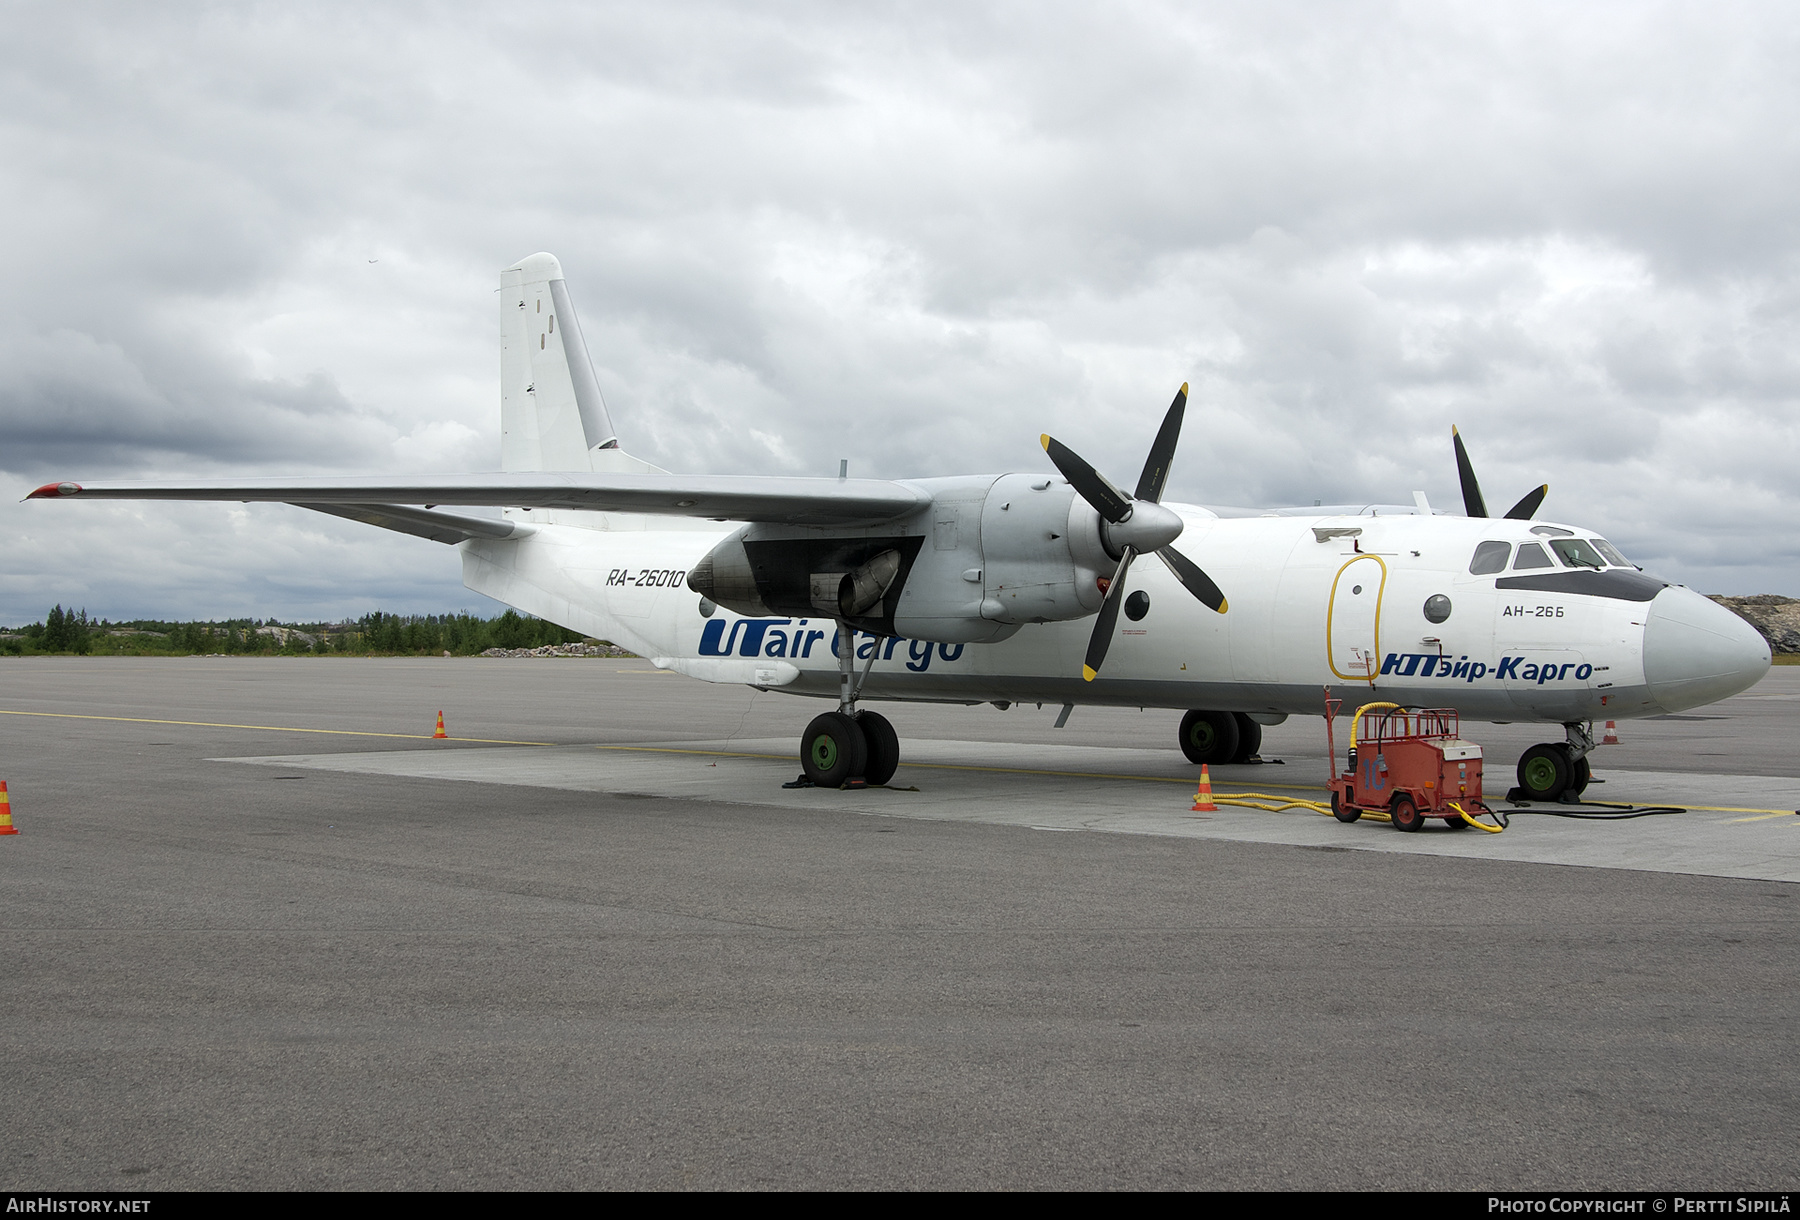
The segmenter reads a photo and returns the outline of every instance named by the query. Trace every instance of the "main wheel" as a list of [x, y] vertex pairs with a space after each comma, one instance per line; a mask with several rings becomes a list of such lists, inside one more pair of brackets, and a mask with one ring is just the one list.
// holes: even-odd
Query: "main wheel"
[[891, 779], [897, 768], [900, 757], [900, 747], [896, 732], [886, 718], [871, 711], [860, 711], [854, 720], [864, 736], [867, 749], [866, 762], [863, 774], [869, 785], [884, 785]]
[[1338, 792], [1334, 791], [1331, 794], [1330, 803], [1333, 815], [1338, 820], [1345, 823], [1354, 823], [1362, 817], [1362, 809], [1342, 803]]
[[1187, 759], [1194, 764], [1223, 764], [1233, 760], [1239, 749], [1239, 730], [1236, 718], [1232, 713], [1193, 710], [1186, 713], [1181, 723], [1179, 734], [1180, 745]]
[[1565, 748], [1561, 743], [1551, 744], [1534, 745], [1522, 755], [1516, 768], [1519, 786], [1531, 801], [1555, 802], [1570, 785], [1572, 770]]
[[1389, 812], [1392, 826], [1397, 830], [1413, 833], [1421, 828], [1425, 818], [1420, 814], [1416, 805], [1409, 796], [1402, 794], [1396, 796], [1390, 805]]
[[1258, 755], [1262, 738], [1262, 726], [1242, 713], [1232, 713], [1239, 732], [1239, 744], [1230, 761], [1234, 763], [1243, 763]]
[[847, 778], [864, 774], [868, 751], [864, 733], [849, 716], [836, 712], [820, 714], [809, 724], [801, 740], [801, 759], [803, 770], [817, 787], [839, 788]]

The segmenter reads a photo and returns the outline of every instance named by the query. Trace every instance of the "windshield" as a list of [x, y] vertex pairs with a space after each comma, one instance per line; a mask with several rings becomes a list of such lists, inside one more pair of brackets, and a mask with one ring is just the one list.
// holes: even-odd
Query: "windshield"
[[1595, 549], [1611, 564], [1615, 566], [1632, 566], [1617, 548], [1604, 539], [1595, 538], [1590, 540]]
[[1598, 551], [1584, 540], [1572, 537], [1551, 539], [1549, 545], [1566, 567], [1598, 569], [1603, 568], [1607, 563]]

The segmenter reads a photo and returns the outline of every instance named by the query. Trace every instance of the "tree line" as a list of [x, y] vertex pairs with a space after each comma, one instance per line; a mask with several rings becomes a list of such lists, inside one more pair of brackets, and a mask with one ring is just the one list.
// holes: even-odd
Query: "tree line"
[[583, 641], [582, 634], [510, 609], [491, 619], [465, 613], [437, 615], [399, 615], [376, 611], [339, 623], [284, 623], [272, 618], [187, 621], [90, 619], [85, 610], [65, 609], [59, 603], [41, 620], [15, 629], [0, 629], [0, 655], [442, 655], [476, 655], [490, 648], [530, 648]]

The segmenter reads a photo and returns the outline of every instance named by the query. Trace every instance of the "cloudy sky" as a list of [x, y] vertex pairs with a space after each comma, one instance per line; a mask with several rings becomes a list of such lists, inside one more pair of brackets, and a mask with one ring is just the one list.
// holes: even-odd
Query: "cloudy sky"
[[35, 485], [64, 478], [497, 469], [498, 271], [537, 249], [560, 256], [625, 448], [677, 472], [832, 473], [913, 476], [1046, 467], [1035, 437], [1051, 430], [1121, 481], [1133, 481], [1163, 407], [1184, 379], [1195, 389], [1171, 497], [1214, 505], [1459, 499], [1448, 431], [1460, 424], [1496, 511], [1547, 480], [1546, 518], [1593, 525], [1653, 572], [1712, 592], [1800, 594], [1800, 476], [1800, 7], [1776, 4], [781, 5], [590, 3], [567, 5], [6, 5], [0, 12], [0, 222], [10, 269], [0, 288], [0, 623], [38, 619], [53, 601], [112, 617], [249, 614], [290, 619], [496, 606], [462, 589], [451, 549], [281, 506], [14, 503]]

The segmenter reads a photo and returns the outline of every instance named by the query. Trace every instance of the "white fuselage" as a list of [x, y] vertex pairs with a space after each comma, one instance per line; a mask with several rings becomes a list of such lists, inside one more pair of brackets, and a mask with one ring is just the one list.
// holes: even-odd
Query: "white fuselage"
[[[859, 636], [858, 669], [878, 650], [861, 696], [870, 699], [1067, 703], [1235, 711], [1267, 715], [1320, 713], [1326, 688], [1344, 698], [1456, 709], [1473, 720], [1569, 722], [1663, 714], [1711, 702], [1752, 686], [1771, 664], [1766, 642], [1741, 619], [1692, 591], [1651, 581], [1627, 566], [1600, 573], [1470, 573], [1471, 557], [1481, 541], [1541, 542], [1544, 523], [1428, 515], [1220, 518], [1204, 509], [1172, 504], [1185, 522], [1179, 547], [1227, 592], [1229, 612], [1217, 615], [1194, 600], [1159, 562], [1146, 558], [1133, 567], [1128, 586], [1149, 595], [1149, 611], [1136, 621], [1122, 614], [1103, 674], [1090, 683], [1080, 676], [1093, 618], [1025, 625], [998, 643], [961, 643]], [[531, 613], [623, 646], [689, 676], [831, 698], [838, 694], [837, 626], [829, 617], [747, 617], [708, 603], [684, 585], [687, 572], [736, 525], [607, 514], [508, 514], [534, 527], [524, 538], [460, 543], [467, 586]], [[939, 560], [974, 571], [983, 567], [980, 534], [967, 530]], [[1609, 593], [1504, 587], [1507, 581], [1580, 584], [1610, 574]]]

